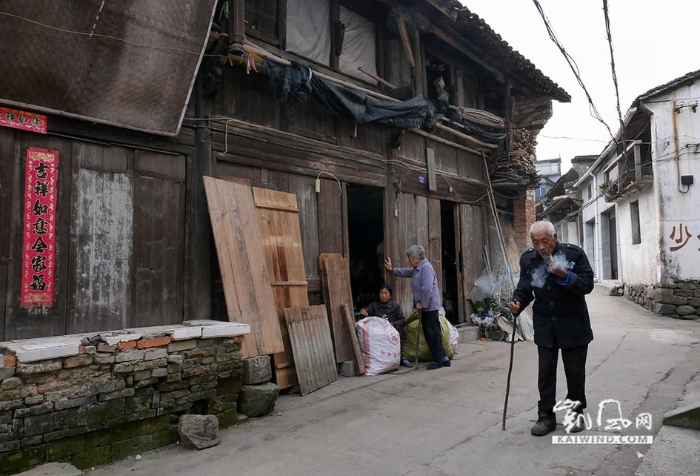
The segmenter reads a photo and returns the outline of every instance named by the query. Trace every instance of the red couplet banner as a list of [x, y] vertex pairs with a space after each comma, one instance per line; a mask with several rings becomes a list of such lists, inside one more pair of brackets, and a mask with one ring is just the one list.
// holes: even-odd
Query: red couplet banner
[[54, 281], [56, 232], [55, 230], [59, 152], [55, 151], [28, 147], [26, 155], [26, 179], [25, 186], [23, 247], [22, 262], [22, 278], [21, 307], [52, 306], [54, 299]]
[[4, 126], [28, 131], [45, 134], [47, 133], [47, 127], [48, 121], [47, 116], [8, 108], [0, 107], [0, 126]]

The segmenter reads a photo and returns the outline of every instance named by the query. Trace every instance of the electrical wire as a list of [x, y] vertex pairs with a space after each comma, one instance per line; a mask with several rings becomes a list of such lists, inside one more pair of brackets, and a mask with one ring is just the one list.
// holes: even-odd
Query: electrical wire
[[[114, 40], [140, 48], [146, 48], [156, 50], [165, 50], [181, 52], [198, 56], [200, 56], [201, 51], [194, 51], [176, 47], [156, 46], [132, 42], [125, 39], [113, 36], [91, 32], [83, 32], [64, 29], [56, 27], [33, 20], [25, 17], [7, 12], [0, 11], [0, 15], [11, 17], [37, 25], [49, 29], [63, 33], [82, 36], [92, 37], [96, 37]], [[220, 56], [218, 55], [211, 55], [205, 54], [201, 56]]]
[[616, 71], [613, 47], [610, 26], [608, 4], [607, 0], [603, 0], [603, 8], [605, 23], [607, 40], [609, 48], [611, 63], [612, 80], [613, 80], [616, 98], [616, 106], [620, 127], [620, 131], [622, 135], [621, 140], [622, 144], [625, 144], [624, 131], [625, 128], [621, 111], [619, 90]]
[[553, 41], [564, 57], [569, 65], [579, 85], [583, 90], [590, 106], [591, 115], [605, 126], [608, 131], [610, 136], [613, 141], [615, 140], [613, 133], [609, 126], [602, 117], [598, 111], [581, 77], [577, 63], [569, 53], [565, 49], [559, 40], [541, 6], [538, 0], [533, 0], [534, 3], [543, 21], [548, 32], [549, 37]]

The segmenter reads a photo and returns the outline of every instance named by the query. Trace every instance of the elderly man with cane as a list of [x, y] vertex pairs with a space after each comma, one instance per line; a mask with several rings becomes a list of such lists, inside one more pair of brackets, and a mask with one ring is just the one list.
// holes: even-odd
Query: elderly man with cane
[[585, 252], [577, 246], [558, 242], [556, 233], [551, 222], [537, 221], [530, 227], [530, 236], [533, 247], [525, 251], [520, 257], [520, 277], [509, 306], [512, 313], [516, 316], [534, 300], [533, 309], [534, 342], [538, 347], [538, 386], [540, 399], [538, 403], [538, 420], [531, 430], [531, 435], [544, 436], [554, 430], [557, 424], [554, 409], [556, 402], [556, 384], [558, 355], [560, 348], [567, 382], [567, 400], [575, 403], [573, 407], [575, 420], [568, 431], [577, 433], [583, 429], [583, 420], [578, 417], [586, 407], [585, 384], [585, 368], [588, 344], [594, 340], [585, 298], [594, 288], [594, 275]]
[[421, 312], [420, 322], [427, 343], [434, 361], [427, 366], [427, 370], [432, 370], [452, 366], [445, 352], [442, 341], [442, 334], [438, 312], [441, 306], [441, 294], [439, 290], [436, 273], [433, 267], [425, 257], [425, 249], [419, 245], [413, 245], [406, 252], [411, 267], [405, 268], [394, 268], [390, 258], [385, 258], [385, 268], [395, 276], [412, 278], [412, 284], [414, 303], [415, 308]]

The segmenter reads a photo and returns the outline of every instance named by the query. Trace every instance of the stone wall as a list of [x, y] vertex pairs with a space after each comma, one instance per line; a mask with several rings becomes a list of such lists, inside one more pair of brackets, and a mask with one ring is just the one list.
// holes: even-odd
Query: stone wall
[[[194, 322], [184, 326], [136, 329], [124, 331], [0, 343], [0, 475], [12, 474], [51, 461], [67, 461], [81, 469], [104, 464], [131, 454], [174, 443], [178, 440], [177, 417], [185, 412], [217, 415], [221, 428], [235, 424], [243, 419], [237, 410], [237, 401], [244, 382], [244, 367], [240, 352], [243, 334], [250, 332], [248, 325], [210, 321]], [[258, 387], [277, 387], [269, 382]], [[262, 383], [258, 372], [255, 383]]]
[[686, 281], [673, 284], [641, 285], [624, 285], [624, 294], [628, 299], [657, 313], [679, 319], [700, 319], [700, 281]]

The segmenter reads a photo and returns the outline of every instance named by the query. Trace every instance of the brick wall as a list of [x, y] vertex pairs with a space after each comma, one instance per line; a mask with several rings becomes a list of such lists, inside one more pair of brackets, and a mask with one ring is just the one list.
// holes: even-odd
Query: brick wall
[[237, 399], [242, 386], [243, 365], [240, 352], [243, 334], [249, 332], [249, 326], [230, 323], [215, 323], [208, 325], [169, 328], [145, 328], [140, 330], [0, 343], [0, 475], [11, 474], [51, 461], [67, 461], [80, 468], [87, 468], [176, 442], [179, 436], [175, 416], [184, 413], [216, 414], [222, 428], [238, 422]]
[[514, 222], [514, 228], [516, 244], [520, 253], [526, 249], [531, 246], [529, 235], [529, 228], [536, 220], [536, 206], [534, 190], [527, 190], [526, 195], [518, 199], [513, 202]]

